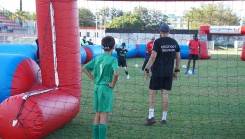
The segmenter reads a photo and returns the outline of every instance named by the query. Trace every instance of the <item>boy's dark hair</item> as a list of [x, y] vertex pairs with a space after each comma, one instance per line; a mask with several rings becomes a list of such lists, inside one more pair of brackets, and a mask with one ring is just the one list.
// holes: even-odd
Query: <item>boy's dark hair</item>
[[106, 51], [109, 51], [113, 49], [115, 45], [115, 39], [111, 36], [108, 36], [104, 37], [101, 41], [102, 48]]
[[122, 46], [125, 47], [126, 45], [126, 43], [122, 43]]
[[198, 35], [196, 34], [194, 34], [193, 37], [194, 39], [198, 39]]

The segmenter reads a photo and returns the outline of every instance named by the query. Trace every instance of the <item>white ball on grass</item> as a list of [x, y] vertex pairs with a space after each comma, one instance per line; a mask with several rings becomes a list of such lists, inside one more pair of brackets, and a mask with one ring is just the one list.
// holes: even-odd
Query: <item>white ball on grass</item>
[[137, 68], [138, 68], [138, 64], [135, 64], [134, 67]]
[[182, 68], [186, 68], [186, 65], [182, 65]]

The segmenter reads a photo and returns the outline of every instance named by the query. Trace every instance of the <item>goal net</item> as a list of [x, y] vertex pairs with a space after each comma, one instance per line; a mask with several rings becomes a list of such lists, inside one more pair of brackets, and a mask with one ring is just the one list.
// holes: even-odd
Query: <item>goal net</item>
[[[126, 55], [128, 78], [124, 68], [119, 67], [119, 79], [114, 89], [113, 108], [108, 117], [107, 139], [187, 139], [191, 138], [202, 139], [245, 138], [245, 65], [241, 57], [245, 48], [245, 1], [241, 0], [219, 1], [186, 1], [182, 0], [176, 1], [153, 1], [149, 0], [135, 1], [126, 1], [62, 0], [36, 0], [40, 62], [39, 69], [32, 67], [37, 67], [36, 63], [31, 62], [22, 68], [28, 72], [33, 73], [28, 81], [28, 87], [24, 90], [19, 84], [27, 81], [26, 76], [16, 81], [10, 89], [17, 88], [16, 93], [0, 103], [0, 138], [43, 138], [47, 139], [58, 138], [65, 138], [90, 139], [94, 137], [92, 128], [95, 115], [93, 108], [94, 83], [82, 70], [83, 66], [90, 61], [103, 53], [101, 46], [101, 39], [106, 36], [113, 36], [116, 41], [116, 49], [124, 42], [128, 51]], [[159, 124], [162, 117], [162, 96], [161, 91], [157, 89], [154, 111], [154, 116], [156, 123], [146, 127], [144, 123], [149, 114], [149, 80], [144, 78], [143, 66], [146, 56], [146, 45], [153, 37], [156, 39], [160, 38], [159, 28], [164, 23], [168, 24], [170, 28], [169, 37], [174, 38], [179, 44], [181, 57], [180, 70], [177, 80], [173, 81], [172, 88], [168, 96], [167, 124]], [[187, 71], [190, 48], [188, 47], [189, 41], [193, 39], [193, 35], [197, 35], [201, 45], [198, 59], [195, 66], [195, 72], [193, 72], [193, 59]], [[11, 74], [14, 80], [20, 76]], [[112, 56], [117, 57], [117, 53], [113, 51]], [[94, 44], [88, 44], [89, 40]], [[20, 61], [18, 65], [24, 65]], [[87, 42], [82, 42], [84, 38]]]

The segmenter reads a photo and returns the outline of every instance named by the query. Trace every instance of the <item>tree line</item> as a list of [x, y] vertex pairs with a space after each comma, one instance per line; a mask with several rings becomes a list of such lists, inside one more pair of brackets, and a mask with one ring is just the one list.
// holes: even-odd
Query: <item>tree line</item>
[[[118, 29], [122, 28], [147, 29], [155, 29], [161, 26], [163, 22], [167, 23], [171, 26], [172, 23], [169, 19], [169, 17], [158, 10], [150, 10], [145, 7], [136, 7], [131, 11], [126, 12], [120, 9], [104, 7], [98, 10], [94, 14], [90, 9], [84, 8], [79, 8], [79, 25], [82, 26], [94, 27], [97, 26], [109, 28], [114, 28]], [[213, 3], [211, 4], [203, 4], [199, 7], [194, 7], [189, 10], [186, 10], [183, 14], [183, 23], [188, 23], [189, 29], [196, 30], [200, 25], [225, 26], [236, 26], [240, 25], [241, 20], [244, 26], [245, 24], [245, 17], [242, 19], [240, 19], [232, 9], [228, 7], [226, 7], [221, 3]], [[28, 20], [36, 20], [36, 14], [24, 11], [17, 10], [13, 15], [12, 19], [19, 18], [23, 20], [23, 21]]]
[[[170, 25], [172, 24], [169, 19], [169, 17], [158, 10], [150, 10], [144, 7], [135, 7], [132, 11], [126, 12], [122, 10], [114, 8], [102, 7], [104, 8], [99, 9], [94, 13], [90, 10], [86, 8], [79, 8], [79, 22], [80, 26], [90, 26], [88, 27], [99, 26], [109, 28], [136, 28], [140, 29], [151, 28], [156, 28], [160, 27], [163, 22], [167, 23]], [[194, 30], [199, 28], [200, 25], [225, 26], [240, 26], [240, 20], [242, 20], [242, 23], [245, 24], [245, 19], [240, 19], [232, 9], [228, 7], [226, 7], [221, 3], [213, 3], [211, 4], [203, 4], [199, 7], [194, 7], [188, 10], [183, 13], [183, 22], [188, 23], [189, 28]]]

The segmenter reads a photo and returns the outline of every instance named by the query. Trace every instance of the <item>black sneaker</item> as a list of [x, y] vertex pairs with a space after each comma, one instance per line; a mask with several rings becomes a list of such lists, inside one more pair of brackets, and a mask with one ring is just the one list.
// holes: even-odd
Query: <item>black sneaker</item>
[[167, 121], [165, 120], [161, 120], [160, 123], [162, 125], [167, 123]]
[[150, 119], [147, 118], [144, 123], [145, 126], [149, 126], [156, 123], [156, 120], [155, 122], [154, 117], [153, 117]]

